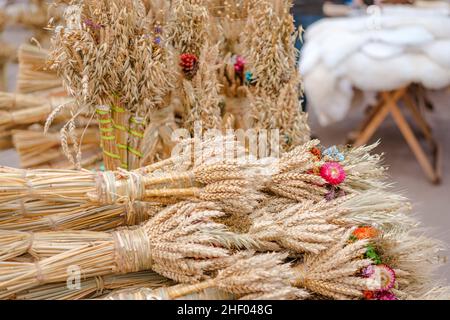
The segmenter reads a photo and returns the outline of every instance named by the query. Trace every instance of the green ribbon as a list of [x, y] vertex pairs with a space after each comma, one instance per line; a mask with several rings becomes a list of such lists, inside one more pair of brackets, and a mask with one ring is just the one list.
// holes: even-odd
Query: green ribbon
[[108, 156], [114, 159], [120, 159], [120, 156], [116, 154], [111, 153], [105, 150], [103, 150], [103, 153]]
[[143, 158], [143, 154], [137, 150], [133, 148], [129, 147], [128, 146], [128, 150], [132, 153], [139, 157], [139, 158]]

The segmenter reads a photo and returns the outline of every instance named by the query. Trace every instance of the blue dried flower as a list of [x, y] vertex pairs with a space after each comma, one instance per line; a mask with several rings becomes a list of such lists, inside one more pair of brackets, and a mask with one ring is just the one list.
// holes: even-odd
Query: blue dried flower
[[345, 158], [344, 154], [340, 152], [338, 148], [335, 146], [333, 146], [323, 151], [323, 155], [327, 156], [332, 159], [336, 161], [341, 162], [345, 160]]
[[254, 81], [252, 72], [250, 71], [246, 71], [245, 74], [245, 82], [248, 84], [252, 83]]

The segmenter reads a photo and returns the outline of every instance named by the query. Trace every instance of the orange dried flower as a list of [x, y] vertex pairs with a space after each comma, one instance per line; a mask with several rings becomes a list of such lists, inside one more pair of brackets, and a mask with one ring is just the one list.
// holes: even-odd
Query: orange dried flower
[[318, 158], [318, 160], [320, 160], [322, 156], [321, 154], [321, 150], [315, 147], [313, 147], [310, 151], [312, 154]]
[[380, 232], [376, 229], [370, 226], [364, 226], [358, 228], [353, 232], [353, 236], [355, 236], [358, 240], [369, 239], [375, 238], [378, 234]]
[[375, 295], [374, 296], [374, 292], [370, 291], [366, 291], [368, 290], [364, 291], [363, 292], [364, 299], [369, 300], [373, 300]]

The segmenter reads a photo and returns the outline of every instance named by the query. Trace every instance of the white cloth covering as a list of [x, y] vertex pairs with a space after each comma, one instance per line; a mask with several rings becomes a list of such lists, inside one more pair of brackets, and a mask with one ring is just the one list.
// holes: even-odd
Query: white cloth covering
[[311, 26], [305, 36], [305, 44], [301, 55], [300, 70], [303, 76], [306, 94], [310, 108], [317, 113], [320, 124], [324, 126], [344, 119], [354, 100], [354, 88], [360, 89], [370, 96], [379, 91], [393, 90], [412, 83], [418, 83], [429, 89], [442, 89], [450, 85], [450, 17], [444, 13], [426, 11], [419, 9], [409, 8], [405, 11], [397, 9], [386, 10], [374, 15], [358, 17], [324, 19]]

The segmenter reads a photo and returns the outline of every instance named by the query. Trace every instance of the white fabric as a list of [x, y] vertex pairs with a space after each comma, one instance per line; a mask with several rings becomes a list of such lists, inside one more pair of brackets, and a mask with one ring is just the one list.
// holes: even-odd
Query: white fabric
[[[395, 89], [413, 83], [419, 83], [430, 89], [442, 89], [450, 85], [450, 17], [444, 14], [434, 13], [421, 14], [424, 10], [408, 8], [406, 14], [400, 10], [388, 10], [375, 16], [323, 19], [310, 27], [305, 36], [305, 44], [301, 55], [300, 70], [302, 74], [309, 105], [317, 114], [321, 124], [326, 125], [344, 119], [354, 100], [354, 88], [362, 90], [371, 95], [375, 92]], [[416, 14], [411, 14], [415, 10]]]

